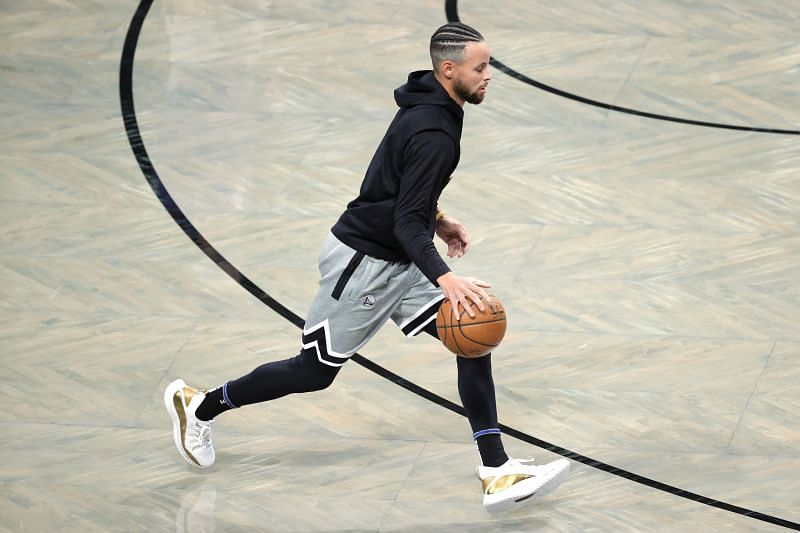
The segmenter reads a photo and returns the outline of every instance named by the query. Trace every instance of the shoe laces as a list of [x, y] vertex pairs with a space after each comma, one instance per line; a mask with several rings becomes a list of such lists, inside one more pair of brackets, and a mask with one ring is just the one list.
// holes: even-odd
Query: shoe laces
[[530, 458], [526, 459], [511, 459], [512, 465], [512, 470], [515, 467], [523, 472], [534, 475], [541, 471], [542, 465], [538, 465], [534, 464], [534, 458]]
[[194, 449], [207, 447], [211, 445], [211, 421], [207, 422], [198, 420], [193, 429], [193, 433], [197, 440], [197, 444]]

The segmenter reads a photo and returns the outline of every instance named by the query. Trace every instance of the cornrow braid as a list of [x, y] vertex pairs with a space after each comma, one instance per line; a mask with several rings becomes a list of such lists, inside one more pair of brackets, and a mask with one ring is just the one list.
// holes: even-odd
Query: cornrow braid
[[444, 25], [437, 29], [432, 36], [430, 42], [430, 54], [434, 70], [438, 70], [439, 65], [444, 61], [448, 60], [460, 63], [464, 58], [465, 47], [468, 42], [483, 42], [484, 38], [478, 31], [471, 27], [459, 22], [453, 22]]

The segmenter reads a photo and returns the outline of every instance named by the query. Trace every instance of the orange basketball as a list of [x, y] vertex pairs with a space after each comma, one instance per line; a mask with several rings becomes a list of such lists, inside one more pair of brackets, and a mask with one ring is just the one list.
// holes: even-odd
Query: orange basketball
[[485, 309], [482, 313], [473, 303], [472, 308], [476, 315], [472, 319], [459, 303], [460, 315], [460, 320], [456, 321], [452, 308], [450, 300], [444, 300], [436, 317], [436, 325], [439, 338], [448, 349], [459, 356], [470, 358], [482, 357], [497, 347], [503, 339], [507, 326], [505, 309], [500, 301], [494, 295], [489, 295], [489, 300], [483, 300]]

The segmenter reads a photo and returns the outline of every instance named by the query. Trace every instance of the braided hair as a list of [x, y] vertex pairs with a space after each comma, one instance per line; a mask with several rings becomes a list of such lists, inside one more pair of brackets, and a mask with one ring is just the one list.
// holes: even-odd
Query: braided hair
[[483, 42], [484, 38], [478, 31], [469, 26], [459, 22], [452, 22], [442, 26], [435, 31], [430, 40], [430, 54], [434, 70], [438, 70], [439, 65], [444, 61], [448, 60], [458, 63], [462, 62], [464, 58], [466, 44], [469, 42]]

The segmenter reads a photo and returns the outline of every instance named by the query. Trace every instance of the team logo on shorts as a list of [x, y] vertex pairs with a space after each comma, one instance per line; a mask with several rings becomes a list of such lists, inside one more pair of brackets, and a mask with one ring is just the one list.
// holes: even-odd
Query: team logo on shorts
[[372, 295], [367, 295], [363, 298], [362, 302], [365, 307], [370, 308], [376, 303], [376, 298]]

